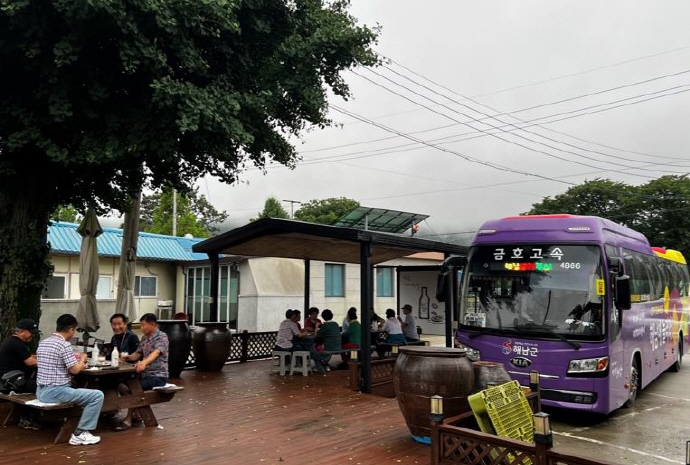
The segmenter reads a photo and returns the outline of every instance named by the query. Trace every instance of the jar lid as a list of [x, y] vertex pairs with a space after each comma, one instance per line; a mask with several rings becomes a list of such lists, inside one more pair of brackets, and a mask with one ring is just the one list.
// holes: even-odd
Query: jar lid
[[411, 356], [434, 357], [444, 357], [448, 358], [457, 357], [466, 357], [467, 353], [466, 349], [462, 348], [453, 348], [434, 346], [399, 346], [399, 352]]

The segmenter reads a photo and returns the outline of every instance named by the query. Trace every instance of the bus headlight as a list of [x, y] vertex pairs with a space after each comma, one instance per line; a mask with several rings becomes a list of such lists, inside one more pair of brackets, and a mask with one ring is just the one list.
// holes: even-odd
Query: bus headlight
[[608, 368], [609, 361], [609, 357], [600, 357], [598, 358], [591, 358], [587, 359], [571, 360], [568, 367], [568, 374], [592, 373], [603, 372]]
[[480, 361], [480, 351], [463, 344], [462, 344], [457, 343], [457, 348], [465, 349], [466, 350], [467, 358], [472, 362], [476, 361]]

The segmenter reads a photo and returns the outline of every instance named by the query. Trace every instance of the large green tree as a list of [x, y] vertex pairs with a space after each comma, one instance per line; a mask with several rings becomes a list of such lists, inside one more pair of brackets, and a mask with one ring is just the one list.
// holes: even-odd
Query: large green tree
[[219, 1], [91, 0], [87, 2], [3, 0], [0, 6], [0, 272], [0, 336], [8, 334], [17, 317], [40, 317], [40, 292], [50, 271], [46, 239], [49, 216], [59, 204], [70, 204], [85, 212], [86, 205], [126, 211], [128, 199], [143, 188], [188, 186], [201, 175], [210, 174], [229, 184], [235, 181], [238, 171], [252, 164], [261, 167], [272, 161], [293, 167], [298, 157], [289, 140], [307, 128], [327, 126], [327, 92], [347, 98], [349, 91], [341, 72], [357, 65], [375, 65], [378, 59], [371, 48], [378, 32], [358, 24], [348, 12], [348, 0], [235, 0]]
[[[194, 189], [187, 192], [177, 192], [172, 189], [168, 188], [142, 197], [140, 212], [139, 230], [147, 232], [170, 235], [173, 231], [173, 213], [175, 209], [177, 218], [176, 229], [176, 236], [182, 236], [189, 234], [198, 237], [208, 237], [214, 232], [218, 230], [218, 225], [227, 219], [228, 215], [225, 211], [219, 211], [213, 207], [203, 195], [199, 194], [198, 189]], [[173, 197], [177, 198], [175, 203]]]
[[687, 176], [677, 176], [669, 175], [651, 181], [643, 185], [631, 186], [623, 183], [597, 179], [568, 189], [565, 193], [545, 198], [539, 203], [534, 204], [528, 214], [541, 214], [564, 213], [600, 216], [628, 226], [644, 234], [652, 245], [680, 250], [686, 257], [690, 257], [690, 235], [686, 233], [690, 228], [690, 180]]
[[541, 202], [534, 204], [528, 214], [567, 213], [577, 215], [592, 215], [611, 219], [621, 223], [628, 223], [630, 216], [627, 208], [632, 188], [626, 184], [605, 179], [595, 179], [570, 188], [565, 193], [550, 197], [545, 197]]
[[281, 218], [285, 219], [289, 218], [289, 215], [285, 208], [281, 204], [280, 200], [275, 197], [269, 197], [265, 202], [263, 210], [254, 218], [250, 219], [250, 221], [255, 221], [259, 219], [266, 218]]
[[295, 218], [304, 221], [329, 225], [336, 223], [338, 219], [360, 206], [359, 202], [343, 197], [338, 198], [315, 199], [303, 204], [294, 214]]

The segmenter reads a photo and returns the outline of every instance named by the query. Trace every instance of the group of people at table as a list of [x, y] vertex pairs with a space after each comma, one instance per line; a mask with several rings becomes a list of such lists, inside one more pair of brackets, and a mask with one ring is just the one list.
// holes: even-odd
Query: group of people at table
[[[333, 353], [338, 352], [343, 362], [337, 368], [347, 368], [350, 357], [348, 350], [360, 350], [362, 329], [355, 307], [350, 307], [341, 325], [333, 321], [333, 312], [329, 309], [324, 309], [321, 313], [317, 307], [311, 307], [301, 325], [301, 310], [291, 309], [286, 310], [286, 319], [280, 323], [274, 350], [291, 352], [300, 351], [308, 351], [318, 372], [323, 373], [331, 369], [329, 362]], [[381, 342], [389, 347], [419, 340], [415, 318], [412, 314], [412, 305], [406, 304], [401, 309], [404, 317], [398, 317], [393, 309], [386, 309], [386, 319], [380, 317], [372, 310], [370, 316], [373, 330], [386, 334], [386, 338]], [[379, 340], [374, 340], [379, 357], [383, 357], [386, 348], [378, 344]]]
[[[101, 390], [74, 387], [73, 376], [90, 367], [87, 352], [77, 353], [71, 343], [77, 329], [77, 320], [72, 314], [63, 314], [57, 320], [54, 334], [39, 341], [36, 354], [31, 354], [29, 346], [38, 328], [34, 320], [22, 319], [18, 321], [12, 335], [0, 345], [0, 375], [15, 370], [24, 371], [24, 378], [21, 393], [35, 393], [38, 401], [46, 403], [71, 403], [81, 406], [83, 410], [77, 427], [68, 443], [72, 445], [90, 445], [100, 442], [100, 437], [92, 434], [97, 426], [105, 396]], [[113, 335], [111, 341], [112, 347], [117, 347], [120, 354], [119, 361], [123, 363], [135, 363], [134, 368], [138, 374], [143, 391], [166, 385], [168, 378], [168, 364], [169, 342], [167, 335], [158, 328], [157, 317], [149, 312], [140, 318], [142, 338], [127, 329], [127, 316], [117, 313], [110, 318]], [[115, 422], [114, 431], [125, 431], [141, 420], [134, 409], [128, 411], [124, 418]], [[20, 419], [19, 426], [29, 429], [38, 429], [42, 427], [32, 410], [28, 409]], [[123, 385], [118, 387], [128, 389]]]

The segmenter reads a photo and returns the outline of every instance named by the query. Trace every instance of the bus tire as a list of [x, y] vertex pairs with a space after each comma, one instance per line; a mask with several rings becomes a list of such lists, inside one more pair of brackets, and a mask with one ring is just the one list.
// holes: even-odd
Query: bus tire
[[674, 363], [669, 369], [669, 371], [674, 372], [679, 372], [681, 369], [682, 365], [683, 349], [684, 351], [683, 345], [683, 341], [682, 334], [679, 338], [678, 347], [677, 359]]
[[625, 408], [632, 408], [634, 405], [637, 397], [639, 393], [641, 382], [641, 378], [640, 363], [637, 357], [634, 357], [631, 366], [629, 388], [628, 395], [628, 399], [625, 404]]

